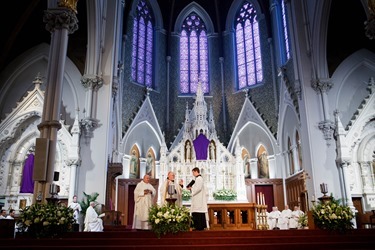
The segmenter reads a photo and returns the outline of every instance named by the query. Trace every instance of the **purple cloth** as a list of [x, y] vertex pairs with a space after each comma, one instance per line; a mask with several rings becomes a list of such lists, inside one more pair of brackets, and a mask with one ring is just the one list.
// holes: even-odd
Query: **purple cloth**
[[32, 178], [33, 176], [34, 160], [34, 156], [33, 154], [29, 154], [28, 158], [26, 159], [23, 171], [22, 181], [20, 191], [20, 193], [33, 193], [34, 191], [34, 182]]
[[207, 160], [208, 144], [209, 146], [210, 142], [205, 135], [201, 133], [193, 142], [194, 147], [196, 156], [196, 160]]

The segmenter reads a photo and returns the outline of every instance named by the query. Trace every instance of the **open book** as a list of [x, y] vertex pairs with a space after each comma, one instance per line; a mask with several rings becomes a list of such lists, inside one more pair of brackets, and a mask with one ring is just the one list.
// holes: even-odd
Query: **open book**
[[98, 218], [101, 218], [105, 216], [105, 213], [101, 213], [103, 214], [98, 215]]

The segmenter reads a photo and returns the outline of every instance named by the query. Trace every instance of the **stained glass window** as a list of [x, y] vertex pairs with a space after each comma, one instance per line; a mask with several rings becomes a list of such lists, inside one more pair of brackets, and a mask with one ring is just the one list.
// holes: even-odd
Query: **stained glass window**
[[198, 84], [198, 80], [202, 85], [202, 89], [204, 93], [209, 93], [208, 51], [207, 30], [203, 21], [196, 13], [191, 13], [184, 21], [182, 25], [180, 41], [180, 94], [189, 94], [196, 93]]
[[131, 74], [132, 80], [140, 84], [144, 85], [148, 87], [153, 87], [153, 28], [154, 24], [152, 10], [148, 5], [145, 0], [139, 0], [136, 11], [136, 17], [134, 18], [133, 27], [132, 55], [132, 63], [131, 65], [132, 69]]
[[256, 11], [251, 3], [244, 2], [238, 13], [236, 17], [235, 25], [236, 33], [236, 44], [237, 66], [238, 85], [238, 89], [243, 89], [261, 82], [263, 79], [262, 60], [260, 46], [259, 27], [258, 23], [256, 19], [257, 16]]
[[286, 60], [290, 59], [290, 54], [289, 41], [289, 37], [287, 25], [287, 19], [285, 5], [283, 0], [281, 0], [281, 7], [282, 17], [284, 41], [284, 52]]

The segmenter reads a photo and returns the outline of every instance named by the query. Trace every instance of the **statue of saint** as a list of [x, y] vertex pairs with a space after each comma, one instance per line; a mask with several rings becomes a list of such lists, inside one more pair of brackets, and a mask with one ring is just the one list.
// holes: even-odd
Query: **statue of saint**
[[146, 163], [146, 174], [150, 176], [151, 177], [152, 177], [152, 173], [154, 160], [151, 154], [152, 153], [148, 153]]
[[135, 150], [133, 150], [132, 153], [130, 160], [130, 173], [129, 178], [138, 178], [138, 158], [137, 158]]
[[210, 159], [214, 161], [215, 161], [216, 157], [215, 150], [215, 146], [214, 142], [211, 142], [210, 145]]
[[191, 157], [191, 146], [190, 141], [187, 141], [186, 144], [185, 153], [186, 151], [186, 158], [185, 156], [186, 161], [189, 161], [190, 163]]
[[259, 170], [258, 174], [258, 178], [269, 178], [269, 171], [268, 160], [266, 151], [263, 151], [258, 157], [258, 170]]

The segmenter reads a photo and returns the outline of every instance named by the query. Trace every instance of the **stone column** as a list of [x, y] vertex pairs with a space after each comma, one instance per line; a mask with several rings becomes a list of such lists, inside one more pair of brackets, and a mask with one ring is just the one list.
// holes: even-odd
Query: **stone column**
[[[350, 164], [348, 161], [342, 161], [340, 164], [343, 171], [343, 178], [344, 182], [345, 194], [347, 200], [346, 204], [344, 202], [344, 204], [350, 207], [353, 214], [355, 214], [356, 210], [355, 208], [352, 200], [352, 196], [349, 181], [349, 172], [348, 168]], [[354, 228], [357, 228], [355, 216], [354, 216], [352, 220], [352, 222], [354, 226]]]
[[[61, 6], [59, 1], [59, 7], [46, 9], [43, 20], [46, 24], [46, 28], [51, 34], [51, 41], [46, 80], [47, 78], [47, 86], [45, 94], [42, 120], [38, 127], [40, 131], [40, 137], [49, 141], [49, 146], [45, 149], [47, 154], [47, 167], [41, 166], [39, 170], [36, 164], [34, 171], [34, 177], [37, 170], [41, 174], [37, 180], [34, 190], [34, 197], [33, 202], [35, 203], [37, 196], [39, 201], [43, 201], [48, 197], [49, 191], [49, 187], [53, 180], [57, 135], [58, 131], [61, 127], [59, 120], [60, 108], [62, 96], [62, 90], [67, 50], [68, 42], [68, 35], [73, 33], [78, 29], [76, 11], [72, 6]], [[36, 154], [36, 163], [38, 160]]]
[[333, 133], [335, 129], [335, 125], [333, 121], [331, 121], [329, 116], [328, 109], [329, 109], [327, 92], [332, 88], [333, 84], [330, 80], [331, 79], [313, 79], [311, 82], [311, 86], [317, 93], [321, 99], [322, 108], [323, 116], [323, 121], [319, 122], [319, 129], [322, 130], [327, 146], [331, 145], [330, 144], [330, 141], [333, 137]]

